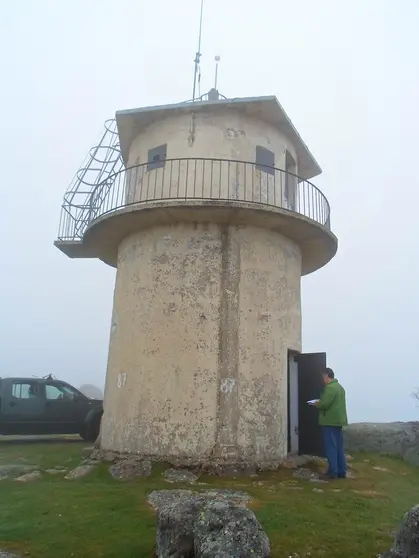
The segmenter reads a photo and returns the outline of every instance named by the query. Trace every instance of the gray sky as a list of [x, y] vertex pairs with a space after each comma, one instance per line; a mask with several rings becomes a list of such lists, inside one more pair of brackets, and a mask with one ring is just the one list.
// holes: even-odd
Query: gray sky
[[[328, 266], [303, 280], [303, 351], [327, 351], [329, 362], [348, 391], [350, 420], [416, 420], [419, 412], [409, 394], [419, 383], [414, 347], [418, 339], [419, 296], [418, 225], [419, 183], [414, 162], [418, 160], [419, 134], [419, 0], [308, 0], [278, 1], [206, 0], [202, 50], [202, 93], [213, 85], [215, 54], [222, 56], [218, 87], [225, 96], [276, 95], [325, 172], [314, 181], [328, 197], [332, 211], [332, 227], [340, 242], [338, 255]], [[54, 374], [78, 385], [86, 382], [104, 385], [114, 277], [114, 270], [97, 261], [70, 260], [53, 247], [63, 193], [92, 145], [102, 133], [103, 120], [112, 117], [116, 110], [186, 100], [192, 96], [193, 61], [197, 43], [199, 0], [0, 0], [0, 104], [2, 108], [0, 229], [2, 241], [0, 309], [0, 375]]]

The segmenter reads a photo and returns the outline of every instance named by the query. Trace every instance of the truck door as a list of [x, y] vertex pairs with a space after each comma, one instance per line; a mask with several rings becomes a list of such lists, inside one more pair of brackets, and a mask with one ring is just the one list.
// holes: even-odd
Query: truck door
[[2, 420], [2, 431], [6, 433], [23, 435], [38, 434], [43, 434], [43, 419], [45, 407], [45, 393], [42, 383], [25, 379], [2, 379], [2, 408], [1, 412]]
[[75, 389], [71, 386], [63, 382], [50, 380], [45, 382], [46, 403], [45, 410], [45, 421], [48, 425], [50, 433], [64, 434], [73, 433], [78, 433], [83, 422], [91, 408], [89, 399]]

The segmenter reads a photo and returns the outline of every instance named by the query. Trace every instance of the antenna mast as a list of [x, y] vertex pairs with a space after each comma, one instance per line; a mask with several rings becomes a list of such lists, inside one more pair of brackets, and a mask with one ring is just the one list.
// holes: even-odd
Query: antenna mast
[[218, 67], [220, 60], [220, 56], [215, 56], [216, 67], [215, 70], [215, 83], [214, 87], [216, 91], [217, 90], [218, 74]]
[[[193, 101], [195, 101], [196, 91], [196, 87], [197, 79], [199, 68], [201, 54], [200, 49], [201, 51], [202, 26], [203, 16], [203, 4], [204, 0], [201, 0], [200, 22], [199, 33], [198, 49], [196, 53], [196, 56], [194, 61], [195, 65], [194, 73], [193, 96]], [[200, 75], [199, 78], [200, 80]]]

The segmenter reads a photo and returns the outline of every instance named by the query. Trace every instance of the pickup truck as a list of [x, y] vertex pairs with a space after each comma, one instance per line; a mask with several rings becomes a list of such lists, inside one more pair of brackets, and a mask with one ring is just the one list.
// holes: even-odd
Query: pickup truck
[[78, 434], [85, 440], [94, 442], [98, 436], [103, 409], [103, 401], [89, 399], [78, 390], [64, 381], [56, 380], [51, 376], [44, 378], [0, 378], [0, 435], [37, 435], [60, 434]]

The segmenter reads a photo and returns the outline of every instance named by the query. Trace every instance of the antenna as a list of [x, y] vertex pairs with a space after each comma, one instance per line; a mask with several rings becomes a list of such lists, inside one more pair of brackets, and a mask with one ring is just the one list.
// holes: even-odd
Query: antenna
[[[199, 35], [198, 48], [194, 62], [195, 64], [194, 73], [193, 96], [193, 101], [195, 101], [196, 89], [197, 76], [198, 74], [201, 55], [201, 51], [200, 53], [201, 47], [202, 30], [203, 12], [203, 4], [204, 0], [201, 0], [200, 22], [199, 31]], [[199, 82], [200, 80], [200, 74], [199, 76]]]
[[217, 90], [218, 72], [218, 67], [220, 60], [220, 56], [215, 56], [216, 67], [215, 70], [215, 82], [214, 89]]

